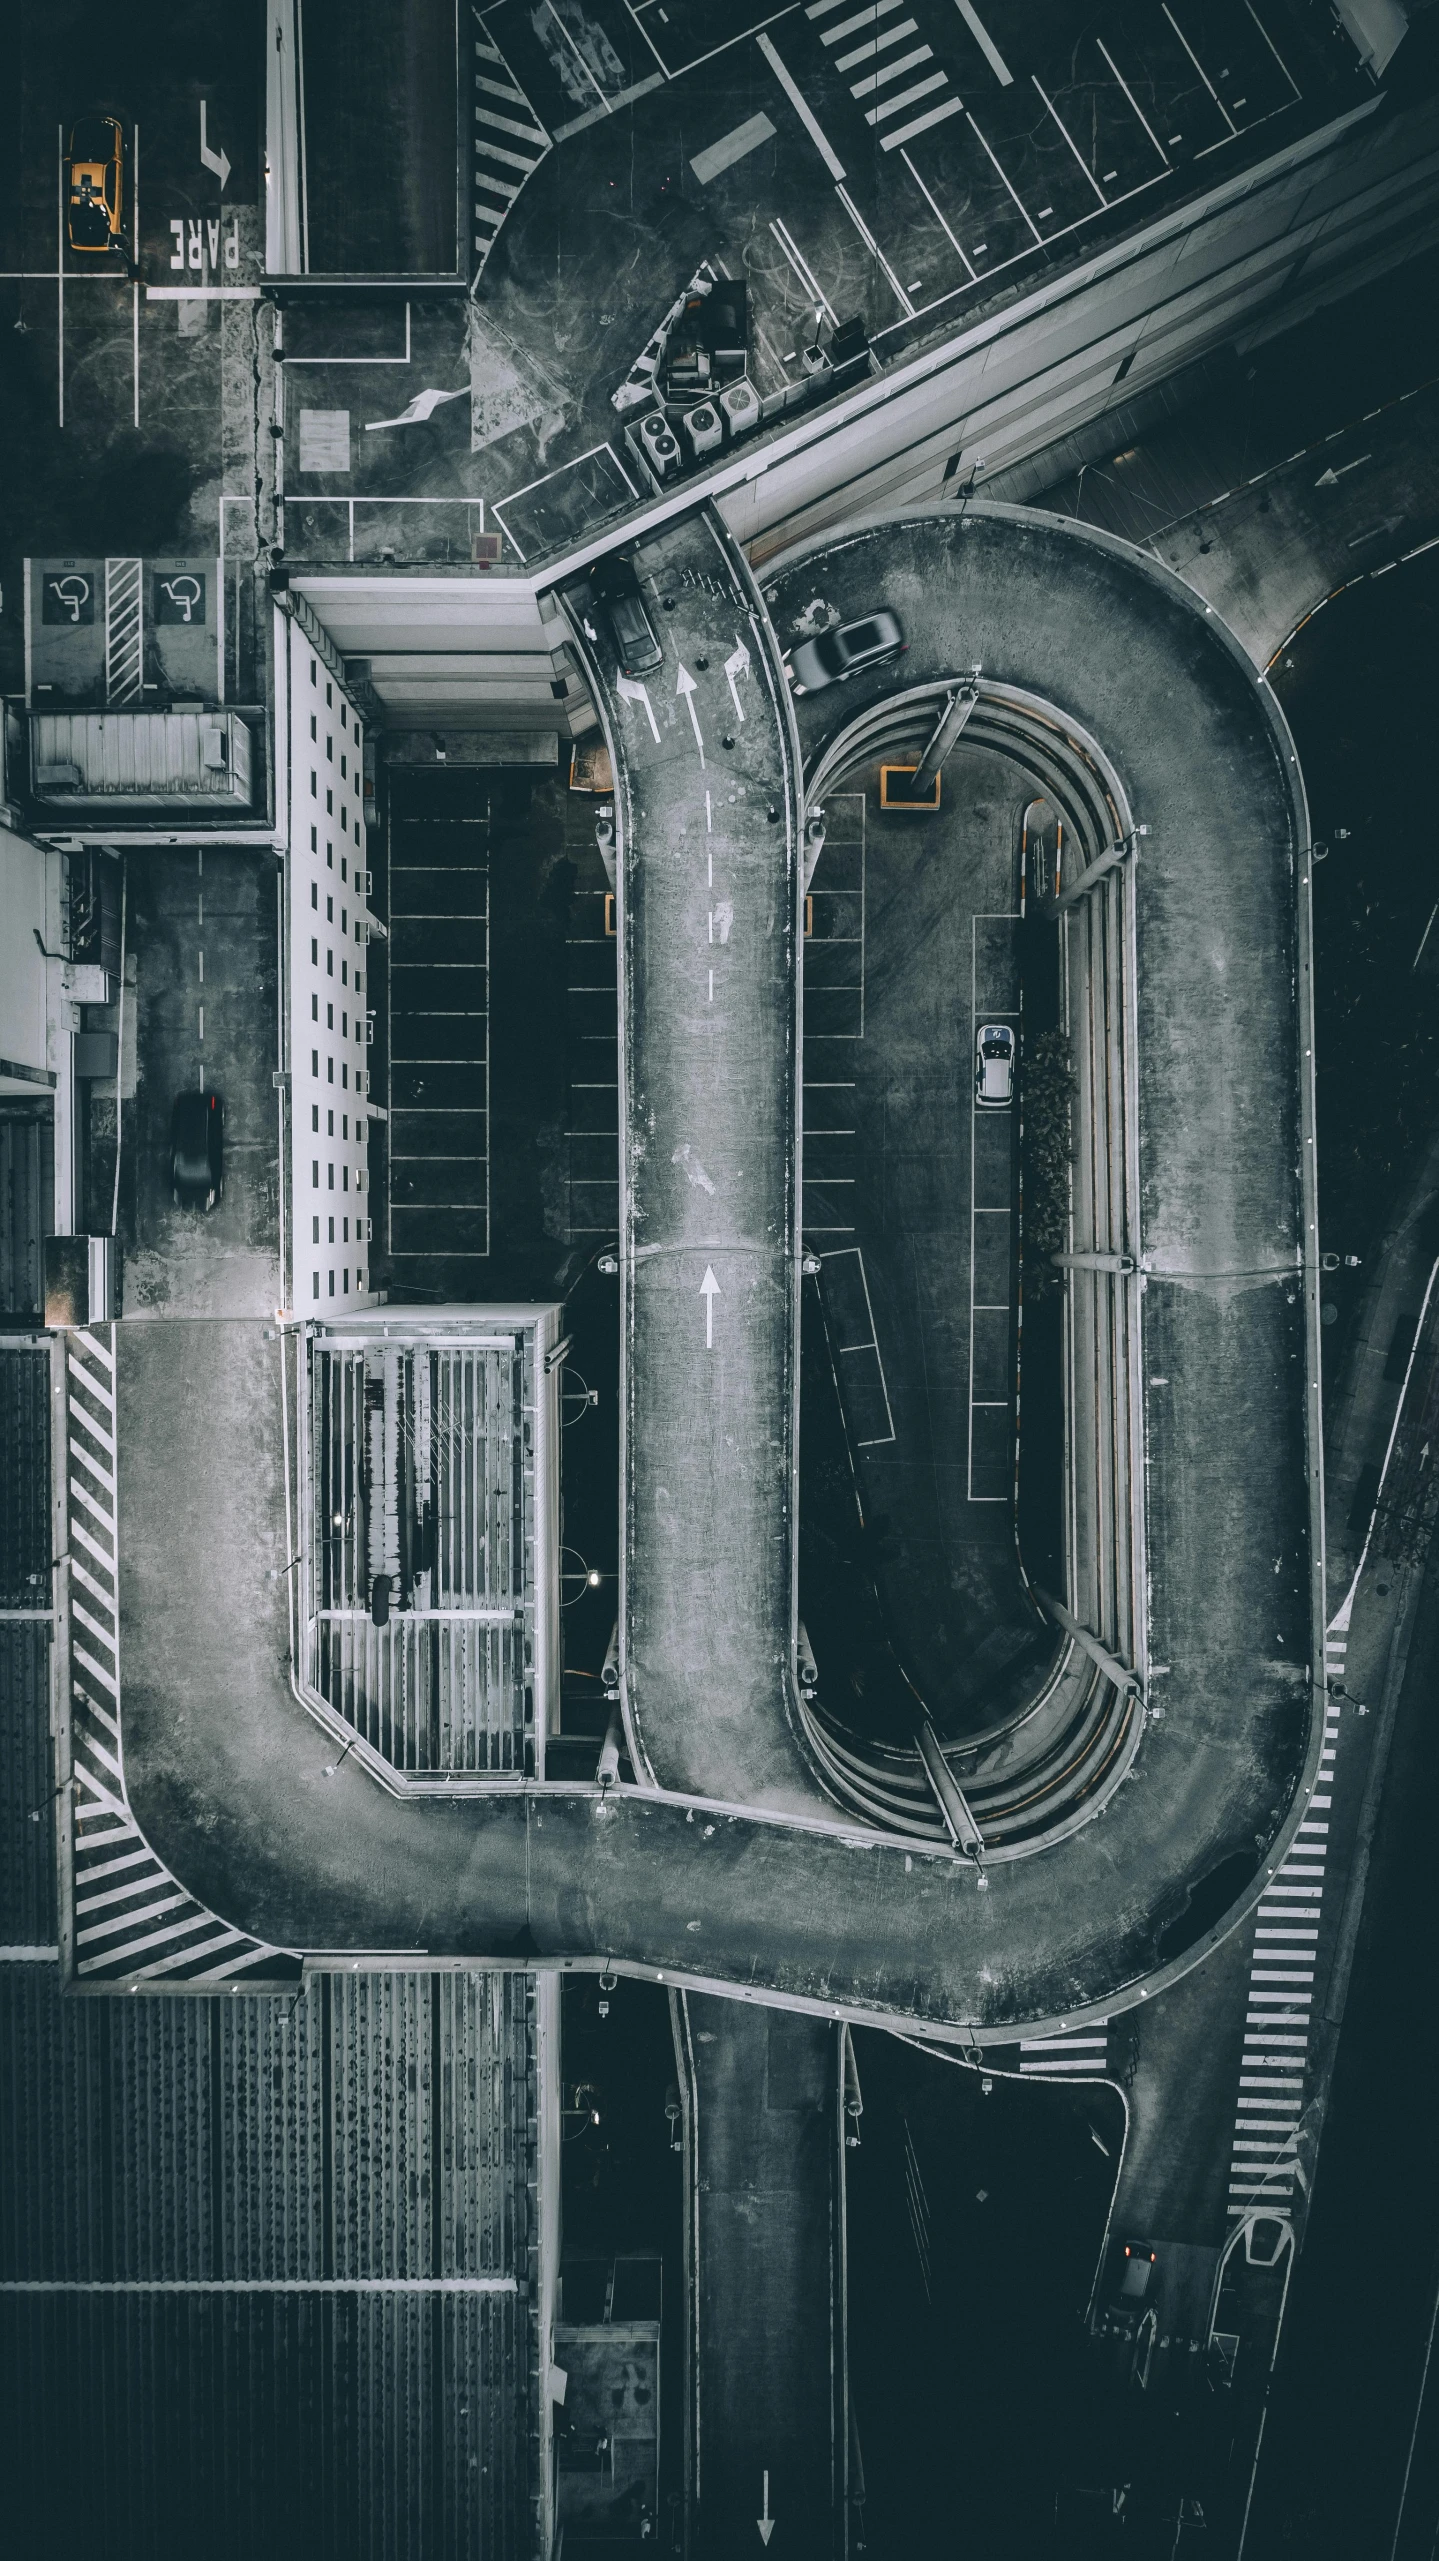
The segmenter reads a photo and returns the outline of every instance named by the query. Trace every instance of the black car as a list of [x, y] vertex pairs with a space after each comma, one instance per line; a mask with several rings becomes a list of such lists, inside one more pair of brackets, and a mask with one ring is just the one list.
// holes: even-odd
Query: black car
[[172, 1196], [176, 1205], [209, 1211], [217, 1204], [223, 1189], [223, 1104], [216, 1093], [202, 1089], [182, 1092], [174, 1103], [171, 1127], [171, 1172]]
[[631, 558], [625, 554], [612, 554], [598, 566], [593, 579], [594, 593], [608, 621], [622, 674], [631, 678], [645, 676], [663, 665], [663, 653], [644, 603], [640, 583]]
[[875, 667], [905, 652], [907, 646], [898, 620], [888, 609], [880, 609], [866, 618], [830, 629], [794, 649], [788, 665], [795, 694], [811, 693]]

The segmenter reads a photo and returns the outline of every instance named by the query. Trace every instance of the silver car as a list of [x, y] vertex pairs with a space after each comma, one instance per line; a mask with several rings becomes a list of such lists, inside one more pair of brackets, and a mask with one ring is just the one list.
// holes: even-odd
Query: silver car
[[898, 619], [885, 608], [861, 620], [841, 625], [799, 645], [790, 655], [789, 670], [795, 694], [810, 693], [848, 679], [903, 653], [906, 645]]
[[977, 1107], [984, 1109], [1008, 1108], [1013, 1100], [1016, 1040], [1012, 1026], [992, 1023], [979, 1025], [976, 1034], [975, 1094]]

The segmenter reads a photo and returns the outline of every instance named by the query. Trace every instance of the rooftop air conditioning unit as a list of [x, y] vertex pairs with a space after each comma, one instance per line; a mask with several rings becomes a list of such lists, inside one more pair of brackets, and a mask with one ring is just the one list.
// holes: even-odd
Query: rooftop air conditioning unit
[[501, 562], [503, 547], [501, 535], [491, 533], [476, 533], [471, 536], [471, 560], [474, 565], [489, 567], [497, 566]]
[[693, 453], [698, 457], [719, 447], [723, 441], [723, 425], [719, 412], [712, 402], [703, 402], [687, 411], [683, 421], [684, 430]]
[[663, 414], [654, 412], [643, 420], [640, 431], [641, 441], [646, 459], [658, 479], [667, 480], [679, 470], [681, 459], [679, 443]]
[[720, 395], [719, 405], [733, 439], [755, 430], [760, 422], [760, 403], [753, 386], [746, 378], [727, 387]]

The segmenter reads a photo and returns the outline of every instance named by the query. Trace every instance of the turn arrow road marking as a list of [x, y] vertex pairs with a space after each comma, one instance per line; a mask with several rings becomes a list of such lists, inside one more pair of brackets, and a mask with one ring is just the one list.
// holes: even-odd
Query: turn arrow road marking
[[697, 688], [695, 680], [680, 662], [676, 691], [677, 697], [685, 700], [689, 713], [703, 770], [705, 764], [704, 746], [694, 699]]
[[641, 704], [647, 716], [655, 743], [659, 743], [660, 734], [656, 718], [644, 683], [620, 674], [617, 680], [617, 690], [622, 699]]
[[730, 687], [737, 718], [743, 723], [745, 712], [737, 690], [737, 677], [748, 672], [752, 662], [749, 651], [741, 638], [736, 634], [736, 648], [724, 665], [724, 671]]
[[207, 130], [207, 103], [202, 99], [200, 103], [200, 156], [202, 164], [218, 176], [222, 193], [227, 182], [231, 165], [223, 149], [217, 152], [209, 148]]

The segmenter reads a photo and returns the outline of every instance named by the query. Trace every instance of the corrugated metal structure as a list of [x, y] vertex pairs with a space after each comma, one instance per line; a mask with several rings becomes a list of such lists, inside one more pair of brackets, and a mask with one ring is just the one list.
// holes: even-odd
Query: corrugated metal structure
[[486, 1772], [543, 1776], [544, 1733], [556, 1717], [559, 1380], [552, 1355], [561, 1317], [555, 1307], [476, 1308], [445, 1320], [444, 1311], [384, 1309], [357, 1325], [315, 1328], [309, 1344], [309, 1386], [301, 1463], [308, 1490], [301, 1532], [305, 1676], [313, 1690], [393, 1767], [416, 1777]]
[[182, 806], [191, 809], [229, 811], [248, 809], [251, 797], [251, 738], [245, 722], [231, 711], [200, 712], [35, 713], [31, 715], [31, 784], [36, 800], [70, 810], [111, 807], [118, 800], [133, 810]]
[[537, 2547], [539, 2323], [534, 1984], [528, 1976], [373, 1974], [310, 1977], [300, 1995], [67, 2001], [50, 1963], [0, 1964], [0, 2370], [0, 2464], [21, 2547], [112, 2556], [307, 2556], [309, 2561], [466, 2561], [529, 2553]]
[[[3, 1616], [0, 1628], [0, 2511], [14, 2548], [101, 2561], [520, 2561], [544, 2548], [541, 2345], [546, 2306], [539, 2176], [542, 1986], [528, 1973], [316, 1972], [282, 1990], [173, 1988], [84, 1974], [85, 1998], [61, 1990], [48, 1618]], [[0, 1612], [49, 1607], [51, 1353], [19, 1345], [0, 1351]], [[70, 1390], [101, 1421], [104, 1337], [70, 1335], [83, 1375]], [[103, 1523], [83, 1510], [78, 1524], [103, 1545]], [[94, 1584], [109, 1579], [81, 1544]]]

